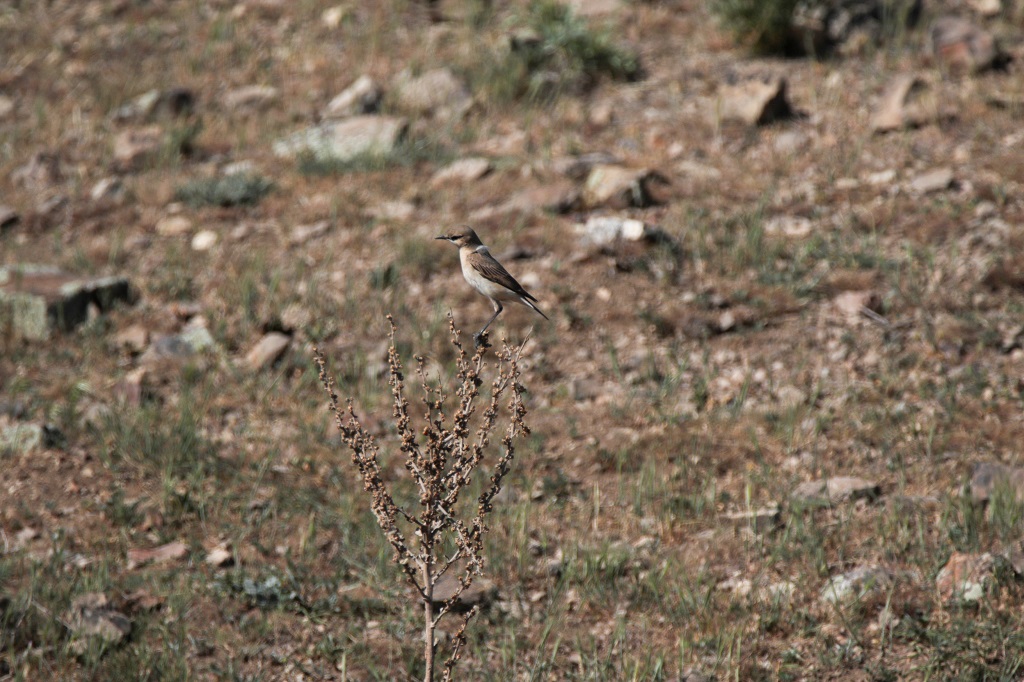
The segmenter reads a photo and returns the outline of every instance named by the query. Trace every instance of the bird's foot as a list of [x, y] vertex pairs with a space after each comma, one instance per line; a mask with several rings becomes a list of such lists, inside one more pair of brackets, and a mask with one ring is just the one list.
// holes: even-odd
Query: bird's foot
[[486, 331], [482, 331], [474, 334], [473, 338], [475, 344], [475, 348], [480, 349], [485, 349], [491, 346], [488, 340], [488, 335]]

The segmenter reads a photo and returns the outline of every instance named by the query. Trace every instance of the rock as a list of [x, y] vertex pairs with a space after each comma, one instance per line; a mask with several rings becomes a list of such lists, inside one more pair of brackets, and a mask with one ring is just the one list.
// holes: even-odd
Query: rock
[[987, 31], [962, 18], [951, 16], [938, 18], [934, 23], [930, 33], [931, 50], [934, 57], [953, 71], [976, 73], [1005, 64], [1006, 58], [1000, 51], [993, 36]]
[[1007, 466], [999, 463], [985, 462], [974, 464], [970, 484], [971, 497], [977, 502], [983, 503], [989, 501], [998, 487], [1005, 486], [1015, 494], [1017, 501], [1024, 501], [1024, 468]]
[[0, 204], [0, 234], [16, 225], [20, 220], [19, 214], [11, 208], [5, 205]]
[[[498, 594], [497, 586], [487, 578], [475, 577], [472, 584], [459, 595], [454, 608], [465, 611], [475, 606], [484, 606], [494, 601]], [[433, 599], [435, 605], [443, 604], [454, 596], [459, 587], [459, 579], [450, 572], [440, 578], [434, 586]]]
[[749, 529], [758, 534], [774, 531], [782, 524], [782, 518], [780, 509], [777, 504], [762, 508], [721, 514], [719, 518], [737, 529]]
[[164, 361], [179, 362], [189, 359], [199, 353], [216, 348], [216, 343], [209, 331], [204, 327], [196, 327], [185, 330], [181, 334], [156, 336], [139, 360], [141, 365], [149, 366]]
[[156, 125], [127, 129], [117, 134], [114, 140], [113, 156], [118, 169], [125, 171], [137, 170], [157, 159], [165, 147], [165, 135], [161, 126]]
[[868, 290], [866, 291], [845, 291], [838, 294], [832, 301], [834, 307], [846, 318], [848, 323], [857, 322], [868, 310], [880, 314], [882, 307], [882, 299], [876, 292]]
[[873, 131], [877, 133], [883, 133], [901, 129], [919, 127], [934, 121], [940, 118], [938, 96], [933, 87], [925, 80], [913, 75], [904, 74], [895, 77], [884, 91], [872, 116], [870, 124]]
[[797, 486], [792, 495], [792, 499], [806, 502], [832, 504], [838, 504], [861, 499], [874, 500], [881, 494], [881, 487], [875, 482], [853, 477], [836, 477], [832, 478], [805, 482]]
[[967, 3], [973, 11], [984, 17], [994, 17], [1002, 12], [1002, 4], [1001, 0], [967, 0]]
[[243, 113], [263, 112], [278, 101], [280, 94], [279, 90], [275, 87], [263, 85], [251, 85], [233, 89], [223, 96], [223, 104], [228, 110]]
[[118, 121], [124, 121], [156, 118], [162, 116], [177, 117], [191, 114], [195, 108], [196, 98], [192, 91], [182, 87], [173, 87], [163, 91], [151, 90], [137, 97], [131, 102], [121, 107], [115, 111], [113, 118]]
[[591, 216], [586, 223], [576, 225], [576, 231], [581, 235], [584, 243], [596, 246], [604, 246], [612, 244], [619, 240], [632, 241], [639, 241], [645, 238], [651, 230], [643, 221], [617, 216]]
[[440, 118], [457, 118], [465, 114], [473, 104], [473, 98], [463, 82], [447, 68], [438, 68], [426, 72], [418, 76], [413, 76], [405, 71], [397, 77], [396, 100], [399, 107], [412, 113]]
[[719, 92], [718, 113], [724, 121], [736, 121], [749, 125], [763, 125], [774, 121], [791, 118], [796, 114], [787, 100], [786, 91], [787, 86], [785, 78], [775, 76], [747, 78], [738, 82], [723, 85]]
[[841, 575], [831, 577], [820, 593], [820, 598], [824, 601], [834, 604], [847, 603], [851, 601], [862, 602], [876, 600], [884, 600], [893, 587], [896, 577], [890, 570], [880, 566], [861, 566]]
[[211, 249], [215, 246], [219, 239], [218, 234], [211, 230], [202, 230], [194, 235], [191, 241], [191, 247], [194, 251], [203, 252]]
[[204, 561], [209, 565], [215, 568], [221, 568], [228, 567], [234, 564], [234, 558], [233, 554], [228, 546], [223, 544], [216, 547], [209, 552]]
[[364, 74], [329, 102], [323, 113], [324, 118], [329, 119], [376, 113], [380, 106], [384, 93], [380, 85], [369, 76]]
[[430, 182], [431, 187], [436, 188], [451, 182], [471, 182], [481, 178], [491, 171], [493, 167], [489, 159], [479, 157], [472, 157], [458, 160], [436, 172]]
[[330, 222], [326, 220], [322, 220], [309, 225], [299, 225], [292, 228], [289, 240], [292, 245], [301, 245], [314, 238], [322, 236], [328, 232], [330, 228]]
[[15, 338], [30, 340], [46, 340], [54, 330], [69, 331], [88, 319], [90, 306], [102, 312], [121, 302], [134, 301], [134, 293], [127, 279], [123, 277], [77, 277], [48, 266], [24, 266], [0, 267], [0, 327], [10, 326]]
[[106, 596], [101, 593], [85, 593], [73, 599], [70, 609], [63, 616], [63, 620], [71, 630], [74, 640], [71, 644], [71, 649], [77, 653], [84, 653], [88, 648], [88, 640], [97, 639], [106, 645], [115, 645], [121, 643], [130, 634], [132, 627], [131, 620], [111, 607]]
[[813, 224], [809, 219], [799, 216], [777, 216], [766, 221], [764, 225], [764, 233], [771, 235], [777, 235], [792, 238], [801, 238], [809, 236], [812, 231]]
[[271, 365], [283, 354], [290, 344], [291, 339], [288, 335], [278, 332], [270, 332], [263, 336], [257, 344], [246, 354], [245, 362], [251, 369], [258, 370]]
[[337, 29], [349, 11], [347, 7], [339, 5], [326, 9], [321, 16], [321, 20], [327, 29]]
[[599, 165], [593, 167], [587, 178], [581, 196], [584, 206], [590, 209], [602, 207], [617, 209], [632, 207], [642, 208], [658, 203], [652, 195], [651, 188], [654, 183], [667, 183], [666, 179], [658, 173], [649, 169], [630, 169], [617, 166]]
[[578, 209], [580, 202], [580, 194], [570, 182], [553, 182], [543, 186], [523, 189], [515, 193], [499, 206], [485, 206], [470, 213], [470, 220], [476, 222], [516, 213], [527, 215], [543, 211], [550, 213], [563, 214]]
[[391, 155], [404, 138], [408, 127], [407, 119], [385, 116], [358, 116], [305, 129], [273, 144], [274, 153], [280, 157], [294, 157], [307, 154], [318, 160], [329, 161], [347, 161], [364, 155], [385, 156]]
[[0, 427], [0, 455], [7, 454], [24, 455], [42, 447], [44, 442], [44, 427], [37, 424], [14, 424]]
[[155, 227], [156, 232], [161, 236], [168, 237], [179, 237], [190, 233], [194, 226], [192, 221], [184, 215], [173, 215], [164, 217], [158, 220]]
[[64, 178], [60, 157], [55, 153], [42, 151], [35, 153], [28, 162], [15, 169], [11, 175], [11, 179], [15, 185], [20, 186], [29, 191], [38, 192], [52, 188], [62, 182]]
[[119, 347], [124, 348], [133, 353], [140, 353], [144, 351], [148, 344], [150, 335], [149, 330], [141, 325], [134, 324], [116, 333], [115, 344]]
[[90, 197], [93, 201], [98, 203], [119, 204], [123, 202], [126, 196], [126, 190], [123, 183], [119, 178], [113, 177], [108, 177], [100, 180], [94, 185], [90, 191]]
[[188, 552], [187, 546], [182, 541], [175, 541], [150, 549], [129, 549], [127, 553], [127, 569], [131, 570], [148, 563], [155, 563], [159, 564], [177, 560], [186, 556]]
[[928, 194], [945, 190], [950, 188], [954, 181], [954, 175], [952, 170], [948, 168], [939, 168], [920, 175], [915, 178], [909, 183], [908, 188], [911, 193], [918, 194]]
[[977, 602], [983, 597], [985, 585], [994, 578], [995, 558], [989, 553], [977, 554], [954, 552], [936, 577], [936, 588], [940, 597], [945, 601], [961, 600], [965, 602]]
[[6, 95], [0, 94], [0, 121], [10, 118], [14, 112], [15, 108], [14, 101]]
[[589, 174], [595, 165], [618, 165], [622, 163], [621, 159], [611, 154], [603, 152], [595, 152], [554, 159], [550, 165], [552, 171], [578, 181], [583, 181]]

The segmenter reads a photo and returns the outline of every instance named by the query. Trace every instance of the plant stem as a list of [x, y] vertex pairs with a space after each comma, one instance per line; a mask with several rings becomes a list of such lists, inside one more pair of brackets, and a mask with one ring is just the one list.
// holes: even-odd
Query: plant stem
[[432, 555], [429, 551], [423, 563], [424, 593], [424, 631], [425, 649], [424, 653], [425, 667], [425, 682], [433, 682], [434, 676], [434, 634], [433, 611], [432, 605], [433, 599]]

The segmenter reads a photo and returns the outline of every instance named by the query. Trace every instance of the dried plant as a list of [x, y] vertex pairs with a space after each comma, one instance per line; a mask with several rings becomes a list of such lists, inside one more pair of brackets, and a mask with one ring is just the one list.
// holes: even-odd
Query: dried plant
[[[323, 356], [315, 349], [315, 359], [342, 437], [362, 478], [375, 517], [395, 552], [394, 559], [418, 594], [423, 607], [425, 681], [434, 680], [435, 634], [440, 620], [452, 610], [461, 595], [484, 570], [483, 535], [489, 530], [485, 522], [513, 459], [515, 440], [528, 432], [519, 361], [526, 342], [513, 348], [506, 342], [494, 353], [496, 361], [489, 399], [479, 397], [488, 346], [478, 347], [470, 358], [463, 347], [451, 313], [448, 318], [451, 341], [456, 351], [457, 372], [453, 398], [439, 382], [432, 384], [426, 375], [424, 358], [417, 357], [417, 374], [423, 391], [424, 423], [419, 431], [413, 426], [401, 360], [395, 346], [395, 324], [390, 314], [389, 382], [393, 399], [393, 416], [406, 466], [418, 491], [418, 508], [399, 503], [382, 477], [378, 442], [363, 428], [350, 400], [345, 408], [340, 407], [333, 380], [327, 373]], [[443, 667], [443, 679], [448, 681], [466, 643], [466, 627], [477, 611], [476, 606], [467, 613], [451, 640], [451, 652]], [[479, 470], [486, 468], [490, 473], [490, 483], [475, 501], [460, 503], [462, 494]], [[499, 452], [492, 457], [487, 450], [500, 418], [502, 398], [508, 394], [507, 419]], [[444, 602], [434, 598], [438, 581], [451, 571], [458, 586]]]

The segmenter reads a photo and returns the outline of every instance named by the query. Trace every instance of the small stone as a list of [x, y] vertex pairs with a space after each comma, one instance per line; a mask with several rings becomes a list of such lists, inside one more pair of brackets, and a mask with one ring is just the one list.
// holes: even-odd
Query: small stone
[[330, 223], [326, 219], [309, 225], [300, 225], [296, 226], [292, 229], [289, 241], [294, 245], [301, 245], [314, 238], [322, 236], [328, 232], [330, 228]]
[[122, 277], [77, 277], [48, 266], [23, 265], [10, 267], [0, 267], [0, 318], [9, 322], [15, 337], [30, 340], [46, 340], [54, 330], [69, 331], [88, 319], [90, 309], [104, 312], [120, 302], [131, 302], [135, 297], [127, 279]]
[[234, 564], [234, 556], [227, 545], [219, 545], [210, 551], [205, 558], [205, 562], [209, 565], [215, 568], [221, 568], [228, 567]]
[[194, 109], [196, 100], [195, 95], [192, 91], [182, 87], [173, 87], [163, 91], [153, 89], [140, 95], [114, 112], [113, 117], [115, 121], [123, 121], [147, 119], [152, 119], [161, 115], [175, 117], [191, 114]]
[[157, 222], [155, 228], [158, 235], [165, 237], [179, 237], [190, 233], [194, 226], [193, 222], [185, 216], [181, 215], [173, 215], [160, 218]]
[[964, 19], [947, 15], [936, 20], [932, 27], [930, 35], [932, 54], [952, 70], [962, 72], [971, 72], [976, 73], [1002, 64], [1006, 60], [1000, 51], [992, 34]]
[[773, 76], [762, 78], [748, 78], [737, 83], [723, 85], [719, 92], [718, 109], [721, 119], [729, 121], [738, 121], [747, 125], [763, 125], [774, 121], [793, 117], [795, 113], [787, 100], [787, 84], [785, 78]]
[[44, 441], [43, 426], [36, 424], [16, 424], [0, 428], [0, 454], [10, 453], [15, 454], [27, 454], [41, 447]]
[[329, 102], [323, 113], [324, 118], [329, 119], [376, 113], [380, 106], [383, 96], [383, 90], [379, 84], [369, 76], [364, 74]]
[[1010, 467], [999, 463], [983, 462], [974, 465], [970, 483], [971, 498], [980, 503], [988, 502], [999, 487], [1004, 486], [1015, 494], [1017, 501], [1024, 501], [1024, 468], [1018, 467]]
[[120, 347], [125, 348], [133, 353], [142, 353], [148, 345], [149, 341], [149, 330], [141, 325], [134, 324], [118, 332], [115, 338], [116, 345]]
[[831, 504], [836, 504], [863, 499], [874, 500], [881, 494], [881, 487], [875, 482], [854, 477], [836, 477], [832, 478], [805, 482], [797, 486], [792, 495], [792, 499], [808, 502]]
[[129, 549], [127, 555], [127, 567], [129, 571], [150, 562], [159, 564], [165, 563], [183, 558], [189, 552], [187, 547], [182, 541], [175, 541], [150, 549]]
[[165, 135], [160, 125], [152, 125], [139, 128], [134, 128], [121, 132], [115, 137], [113, 155], [118, 168], [126, 171], [137, 170], [156, 159], [164, 149], [165, 143]]
[[120, 179], [115, 177], [108, 177], [100, 180], [94, 185], [90, 191], [90, 198], [95, 202], [121, 203], [125, 199], [126, 191], [124, 185]]
[[0, 94], [0, 120], [5, 120], [14, 114], [15, 106], [14, 101], [8, 96]]
[[321, 20], [325, 27], [332, 30], [337, 29], [348, 12], [348, 9], [344, 6], [339, 5], [334, 7], [329, 8], [322, 13]]
[[274, 153], [281, 157], [294, 157], [306, 154], [323, 161], [347, 161], [364, 155], [385, 156], [393, 153], [406, 134], [408, 123], [405, 119], [385, 116], [358, 116], [339, 121], [326, 123], [297, 132], [273, 144]]
[[488, 159], [480, 157], [471, 157], [456, 161], [435, 173], [430, 182], [431, 187], [435, 188], [451, 182], [471, 182], [481, 178], [491, 171], [493, 166]]
[[592, 168], [585, 183], [581, 197], [585, 207], [590, 209], [604, 207], [618, 209], [633, 207], [643, 208], [657, 203], [651, 191], [653, 183], [667, 184], [667, 180], [658, 173], [649, 169], [629, 169], [618, 166], [598, 165]]
[[[483, 606], [493, 602], [498, 595], [497, 586], [487, 578], [475, 577], [472, 584], [461, 593], [456, 602], [456, 609], [466, 610], [478, 605]], [[436, 605], [443, 604], [454, 596], [458, 590], [460, 585], [458, 578], [450, 572], [440, 578], [435, 584], [433, 594], [433, 600]]]
[[925, 173], [914, 178], [909, 184], [908, 188], [910, 192], [917, 194], [927, 194], [946, 190], [950, 188], [954, 181], [954, 175], [952, 170], [948, 168], [940, 168]]
[[499, 206], [485, 206], [472, 212], [470, 218], [474, 223], [505, 215], [517, 213], [527, 215], [542, 212], [561, 214], [567, 213], [579, 207], [579, 193], [571, 183], [566, 182], [553, 182], [543, 186], [523, 189], [515, 193]]
[[251, 113], [264, 111], [277, 102], [280, 95], [279, 91], [276, 87], [261, 85], [250, 85], [231, 90], [224, 95], [223, 102], [225, 108], [237, 112]]
[[820, 598], [824, 601], [837, 604], [853, 601], [862, 602], [874, 599], [883, 599], [891, 590], [895, 581], [895, 575], [889, 570], [880, 566], [861, 566], [841, 575], [831, 577], [820, 593]]
[[987, 18], [996, 16], [1002, 12], [1002, 0], [967, 0], [967, 4], [971, 7], [971, 9], [980, 15]]
[[131, 620], [121, 613], [112, 609], [106, 596], [101, 593], [88, 593], [79, 596], [74, 599], [69, 610], [64, 614], [63, 619], [68, 625], [75, 639], [71, 644], [72, 650], [83, 654], [88, 648], [88, 639], [98, 639], [109, 645], [120, 644], [131, 632], [132, 625]]
[[594, 152], [572, 156], [556, 158], [550, 164], [551, 171], [577, 181], [583, 181], [595, 166], [602, 165], [618, 165], [622, 163], [621, 159], [611, 154], [604, 152]]
[[764, 225], [764, 233], [771, 235], [778, 235], [791, 238], [802, 238], [811, 235], [813, 225], [811, 221], [807, 218], [799, 216], [777, 216], [766, 221]]
[[195, 251], [201, 252], [210, 250], [217, 244], [219, 237], [217, 233], [211, 230], [202, 230], [193, 236], [191, 243], [191, 248]]
[[881, 312], [882, 300], [875, 291], [844, 291], [837, 295], [832, 302], [837, 310], [846, 317], [848, 323], [852, 323], [861, 318], [865, 311]]
[[473, 104], [473, 98], [463, 82], [447, 68], [438, 68], [424, 73], [416, 77], [406, 71], [397, 78], [396, 99], [399, 107], [416, 114], [446, 118], [457, 118], [465, 114]]
[[871, 127], [874, 132], [881, 133], [907, 128], [919, 127], [940, 118], [936, 92], [927, 81], [914, 75], [902, 74], [893, 79], [881, 97], [871, 119]]
[[576, 225], [576, 231], [581, 234], [586, 243], [597, 246], [604, 246], [612, 244], [619, 240], [636, 241], [643, 239], [650, 229], [644, 222], [640, 220], [615, 216], [591, 216], [584, 225]]
[[965, 602], [978, 602], [984, 595], [985, 585], [992, 580], [994, 574], [995, 558], [989, 553], [977, 554], [954, 552], [936, 577], [936, 587], [940, 597], [946, 601], [961, 600]]
[[245, 362], [251, 369], [258, 370], [271, 365], [283, 354], [290, 344], [292, 338], [287, 335], [279, 332], [269, 332], [246, 354]]

